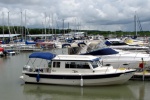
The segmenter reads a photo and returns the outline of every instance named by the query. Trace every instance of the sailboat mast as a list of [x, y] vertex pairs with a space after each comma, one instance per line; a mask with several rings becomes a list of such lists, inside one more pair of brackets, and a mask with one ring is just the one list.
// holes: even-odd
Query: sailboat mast
[[4, 40], [4, 12], [2, 12], [2, 18], [3, 30], [3, 42]]
[[9, 10], [8, 12], [8, 28], [9, 32], [8, 30], [9, 34], [9, 41], [10, 39], [10, 32], [9, 21]]
[[64, 23], [64, 18], [63, 21], [63, 35], [65, 35]]
[[45, 13], [45, 41], [46, 39], [46, 11]]
[[135, 27], [135, 33], [137, 37], [137, 18], [136, 13], [134, 17]]
[[53, 27], [53, 12], [52, 14], [52, 20], [51, 18], [52, 22], [52, 36], [54, 34]]
[[26, 9], [25, 11], [25, 42], [26, 40]]
[[21, 12], [21, 21], [20, 30], [22, 41], [23, 39], [23, 33], [22, 20], [22, 10]]

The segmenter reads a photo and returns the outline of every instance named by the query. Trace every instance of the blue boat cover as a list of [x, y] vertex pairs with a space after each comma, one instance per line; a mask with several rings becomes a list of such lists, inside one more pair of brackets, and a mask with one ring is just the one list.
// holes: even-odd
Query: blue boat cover
[[95, 59], [90, 60], [92, 61], [99, 61], [101, 59], [99, 58], [95, 58]]
[[100, 49], [93, 51], [82, 54], [80, 55], [109, 55], [116, 54], [120, 53], [116, 51], [111, 48], [102, 48], [104, 49]]
[[57, 55], [49, 52], [35, 52], [33, 53], [30, 55], [29, 54], [29, 58], [39, 58], [49, 60], [51, 60]]
[[105, 41], [105, 43], [108, 47], [109, 46], [113, 43], [108, 42], [110, 41]]
[[69, 43], [72, 43], [73, 41], [73, 39], [67, 39], [65, 40]]
[[8, 53], [9, 52], [13, 52], [13, 50], [5, 50], [3, 51]]
[[26, 45], [31, 44], [36, 44], [36, 42], [33, 42], [25, 41], [25, 44], [28, 44]]

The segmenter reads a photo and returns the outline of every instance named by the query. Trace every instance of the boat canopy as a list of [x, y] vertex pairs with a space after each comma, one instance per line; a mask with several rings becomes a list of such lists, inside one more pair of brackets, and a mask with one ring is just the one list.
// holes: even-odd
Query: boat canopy
[[90, 60], [92, 61], [99, 61], [101, 59], [99, 58], [95, 58], [95, 59]]
[[35, 52], [33, 53], [30, 55], [29, 54], [29, 58], [39, 58], [49, 60], [51, 60], [57, 55], [49, 52]]
[[111, 40], [106, 40], [105, 43], [107, 46], [111, 46], [120, 45], [127, 45], [124, 41], [117, 39], [109, 39]]
[[25, 41], [25, 44], [29, 45], [30, 44], [36, 44], [36, 42], [31, 41], [33, 42]]
[[102, 48], [104, 49], [100, 49], [92, 51], [86, 53], [80, 54], [83, 55], [106, 55], [117, 54], [119, 53], [111, 48]]
[[108, 47], [109, 46], [113, 44], [109, 41], [105, 41], [105, 43]]

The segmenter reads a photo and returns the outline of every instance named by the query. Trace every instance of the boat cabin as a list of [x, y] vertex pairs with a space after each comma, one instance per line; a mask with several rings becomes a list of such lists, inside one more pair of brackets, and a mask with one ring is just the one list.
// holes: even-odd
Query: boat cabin
[[70, 71], [74, 70], [74, 73], [81, 72], [88, 72], [86, 71], [92, 72], [93, 70], [94, 69], [100, 66], [102, 66], [101, 61], [100, 63], [100, 58], [91, 56], [89, 55], [59, 55], [55, 57], [51, 62], [52, 67], [50, 68], [52, 68], [52, 72], [57, 72], [55, 71], [60, 72]]
[[100, 58], [98, 57], [93, 56], [89, 55], [57, 55], [50, 53], [46, 52], [40, 53], [36, 52], [32, 54], [28, 57], [31, 58], [35, 58], [37, 61], [36, 57], [37, 58], [41, 58], [41, 59], [43, 62], [43, 59], [47, 60], [47, 65], [46, 63], [44, 64], [34, 65], [35, 64], [40, 63], [38, 62], [42, 62], [38, 60], [37, 63], [35, 60], [30, 62], [32, 65], [29, 65], [29, 61], [28, 63], [25, 67], [24, 65], [23, 71], [36, 72], [40, 71], [39, 70], [39, 68], [41, 72], [54, 73], [78, 73], [83, 72], [81, 73], [86, 72], [92, 72], [97, 68], [102, 67], [102, 63]]

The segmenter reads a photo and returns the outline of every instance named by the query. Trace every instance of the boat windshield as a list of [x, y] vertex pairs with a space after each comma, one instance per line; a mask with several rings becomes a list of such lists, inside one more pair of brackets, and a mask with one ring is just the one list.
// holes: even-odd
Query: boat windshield
[[94, 69], [95, 68], [96, 68], [101, 65], [100, 62], [101, 61], [95, 61], [91, 62], [91, 63]]

